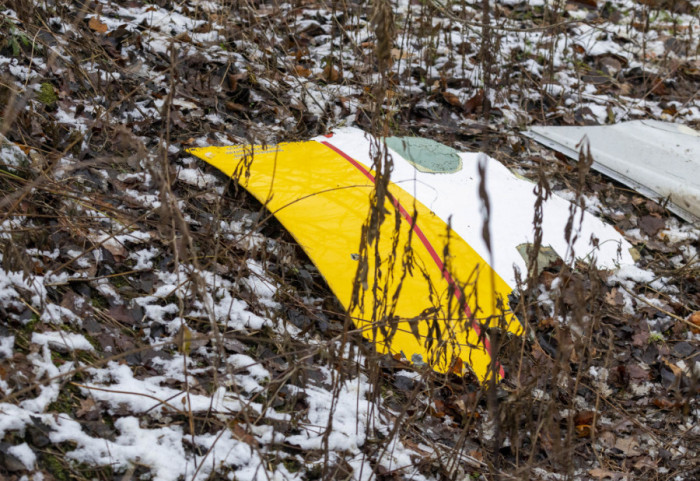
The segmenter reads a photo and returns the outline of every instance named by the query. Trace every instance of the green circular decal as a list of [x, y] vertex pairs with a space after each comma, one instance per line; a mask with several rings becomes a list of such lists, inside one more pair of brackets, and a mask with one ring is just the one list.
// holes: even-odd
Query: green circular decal
[[457, 150], [433, 140], [419, 137], [387, 137], [385, 140], [387, 146], [402, 156], [418, 170], [422, 172], [437, 173], [453, 173], [462, 169], [462, 162]]

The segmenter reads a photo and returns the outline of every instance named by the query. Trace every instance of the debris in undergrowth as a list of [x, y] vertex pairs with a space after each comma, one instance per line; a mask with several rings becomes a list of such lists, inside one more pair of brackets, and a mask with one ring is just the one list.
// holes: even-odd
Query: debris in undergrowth
[[593, 168], [617, 181], [635, 189], [640, 193], [663, 204], [668, 200], [668, 209], [690, 222], [700, 222], [700, 132], [681, 124], [648, 120], [639, 120], [607, 126], [579, 127], [548, 127], [534, 126], [523, 134], [574, 159], [578, 159], [579, 145], [589, 146], [594, 159]]
[[[428, 139], [390, 137], [383, 143], [358, 129], [344, 128], [309, 141], [272, 146], [246, 145], [188, 149], [192, 153], [234, 178], [272, 212], [304, 248], [365, 337], [374, 343], [378, 350], [430, 365], [439, 372], [463, 372], [453, 366], [461, 359], [460, 366], [469, 367], [483, 383], [492, 373], [489, 334], [481, 335], [482, 325], [500, 318], [500, 328], [519, 334], [521, 327], [508, 308], [508, 299], [517, 283], [512, 272], [525, 272], [531, 264], [523, 239], [534, 242], [535, 231], [529, 221], [534, 217], [538, 198], [530, 192], [531, 184], [514, 176], [498, 162], [480, 154], [461, 153]], [[582, 211], [576, 225], [578, 239], [569, 239], [560, 226], [572, 221], [576, 207], [554, 195], [542, 205], [542, 242], [549, 245], [538, 250], [539, 272], [557, 260], [589, 260], [595, 265], [611, 269], [618, 265], [632, 265], [631, 245], [611, 227]], [[368, 212], [395, 209], [395, 222], [382, 225], [376, 248], [382, 252], [379, 258], [362, 257], [355, 252], [366, 234]], [[383, 174], [388, 177], [386, 206], [378, 207], [373, 204], [372, 189], [378, 189], [375, 156], [390, 157], [393, 172]], [[478, 199], [482, 188], [491, 200], [488, 220], [482, 220]], [[480, 235], [479, 225], [487, 222], [494, 233], [493, 242]], [[361, 282], [366, 284], [361, 293], [352, 287]], [[422, 275], [412, 274], [421, 265]], [[461, 328], [465, 316], [469, 327]], [[403, 260], [397, 257], [398, 252], [405, 252]]]

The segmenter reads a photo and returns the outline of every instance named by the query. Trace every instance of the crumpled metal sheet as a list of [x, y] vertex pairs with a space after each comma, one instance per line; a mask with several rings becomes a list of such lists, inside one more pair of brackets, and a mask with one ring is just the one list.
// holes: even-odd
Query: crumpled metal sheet
[[612, 125], [575, 127], [563, 126], [535, 126], [522, 134], [573, 159], [577, 159], [584, 139], [588, 140], [594, 162], [592, 168], [656, 201], [669, 200], [667, 209], [689, 222], [700, 223], [700, 132], [680, 124], [650, 120], [636, 120]]

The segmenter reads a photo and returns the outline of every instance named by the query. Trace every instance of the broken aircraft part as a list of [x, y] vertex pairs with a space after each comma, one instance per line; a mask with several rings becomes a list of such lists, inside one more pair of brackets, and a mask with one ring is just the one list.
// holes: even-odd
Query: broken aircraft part
[[636, 120], [612, 125], [576, 127], [572, 126], [535, 126], [522, 134], [577, 161], [582, 141], [587, 138], [590, 146], [594, 169], [654, 200], [662, 202], [669, 198], [668, 209], [688, 222], [700, 222], [700, 132], [680, 124], [650, 120]]
[[[388, 151], [377, 153], [385, 145], [358, 129], [344, 128], [310, 141], [286, 143], [268, 147], [251, 146], [193, 148], [189, 151], [237, 180], [275, 215], [310, 257], [364, 336], [373, 342], [379, 352], [389, 352], [409, 360], [420, 359], [439, 372], [463, 372], [468, 366], [483, 383], [494, 371], [500, 379], [504, 371], [493, 360], [487, 327], [497, 326], [518, 334], [522, 328], [508, 306], [508, 297], [516, 285], [516, 269], [525, 275], [527, 265], [517, 247], [534, 241], [535, 194], [531, 183], [518, 178], [499, 162], [483, 154], [461, 153], [447, 147], [435, 150], [435, 142], [414, 142], [403, 138], [388, 142]], [[572, 204], [554, 195], [543, 204], [542, 245], [548, 246], [567, 262], [585, 258], [604, 268], [613, 268], [620, 263], [633, 263], [628, 244], [612, 227], [584, 211], [576, 240], [570, 247], [563, 233]], [[393, 170], [384, 209], [390, 214], [381, 226], [378, 242], [363, 259], [361, 246], [376, 180], [372, 159], [388, 152], [393, 159]], [[483, 197], [479, 193], [480, 188], [489, 196], [491, 245], [483, 240]], [[365, 269], [364, 282], [358, 282], [358, 269]], [[430, 154], [440, 153], [438, 163], [431, 162]]]

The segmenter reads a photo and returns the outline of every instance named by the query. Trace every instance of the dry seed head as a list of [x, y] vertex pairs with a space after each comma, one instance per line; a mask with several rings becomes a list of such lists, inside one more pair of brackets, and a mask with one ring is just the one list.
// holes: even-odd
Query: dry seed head
[[394, 14], [389, 0], [375, 0], [373, 10], [372, 23], [377, 41], [375, 49], [380, 73], [385, 74], [391, 62], [391, 50], [393, 46], [393, 40], [395, 33]]

